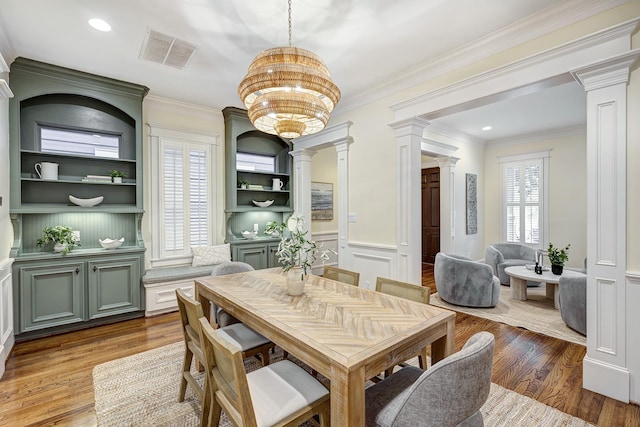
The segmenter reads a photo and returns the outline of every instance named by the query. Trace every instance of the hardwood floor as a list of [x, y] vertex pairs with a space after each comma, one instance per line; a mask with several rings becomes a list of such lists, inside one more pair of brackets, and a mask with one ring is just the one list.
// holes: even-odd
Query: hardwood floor
[[[6, 372], [0, 383], [0, 426], [91, 426], [96, 424], [93, 405], [92, 369], [95, 365], [183, 340], [177, 312], [150, 318], [137, 319], [66, 334], [16, 344], [6, 365]], [[464, 314], [458, 313], [456, 317], [456, 350], [460, 349], [469, 337], [478, 331], [485, 330], [493, 333], [496, 338], [493, 372], [493, 382], [599, 426], [640, 426], [640, 406], [622, 403], [595, 393], [582, 389], [582, 360], [586, 351], [585, 347], [518, 328]], [[423, 284], [436, 292], [432, 266], [425, 264], [423, 270]]]

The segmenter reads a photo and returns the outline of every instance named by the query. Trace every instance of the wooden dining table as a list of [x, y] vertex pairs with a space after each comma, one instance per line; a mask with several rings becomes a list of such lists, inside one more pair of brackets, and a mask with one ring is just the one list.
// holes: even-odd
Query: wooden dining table
[[207, 316], [211, 315], [210, 303], [214, 303], [288, 352], [330, 380], [331, 406], [331, 425], [340, 427], [363, 426], [365, 422], [365, 382], [386, 369], [417, 355], [424, 346], [430, 345], [433, 364], [454, 352], [455, 328], [455, 313], [445, 309], [392, 296], [313, 275], [308, 275], [303, 296], [291, 296], [287, 293], [285, 277], [279, 268], [196, 279], [195, 293]]

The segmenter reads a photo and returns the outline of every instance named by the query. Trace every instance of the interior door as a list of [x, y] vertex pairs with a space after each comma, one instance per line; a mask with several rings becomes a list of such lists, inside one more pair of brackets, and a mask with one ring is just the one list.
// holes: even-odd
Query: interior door
[[422, 169], [421, 181], [422, 195], [422, 262], [434, 264], [436, 254], [440, 249], [440, 171], [438, 167]]

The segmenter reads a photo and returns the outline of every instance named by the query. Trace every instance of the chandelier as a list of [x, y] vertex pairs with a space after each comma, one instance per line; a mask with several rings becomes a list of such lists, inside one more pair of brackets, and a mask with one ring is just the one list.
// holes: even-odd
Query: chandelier
[[248, 117], [255, 127], [261, 131], [290, 139], [319, 132], [325, 127], [332, 111], [340, 98], [340, 90], [332, 80], [327, 67], [319, 56], [305, 49], [291, 47], [291, 0], [288, 0], [289, 46], [270, 48], [260, 53], [253, 61], [238, 88], [240, 98], [248, 110]]

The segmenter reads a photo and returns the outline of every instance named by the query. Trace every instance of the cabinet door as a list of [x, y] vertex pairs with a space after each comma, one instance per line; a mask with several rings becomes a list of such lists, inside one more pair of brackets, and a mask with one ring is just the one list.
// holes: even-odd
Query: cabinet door
[[19, 333], [55, 326], [84, 321], [84, 271], [82, 262], [71, 262], [60, 265], [60, 263], [19, 268], [20, 296], [20, 308]]
[[279, 256], [277, 255], [278, 243], [271, 243], [267, 245], [268, 257], [268, 266], [269, 268], [278, 267], [282, 265], [278, 260]]
[[88, 268], [89, 318], [92, 319], [139, 310], [141, 309], [140, 286], [140, 271], [141, 259], [137, 257], [130, 257], [126, 258], [107, 258], [88, 261]]
[[256, 270], [267, 268], [268, 264], [268, 259], [267, 255], [266, 244], [244, 244], [235, 246], [235, 260], [249, 264]]

